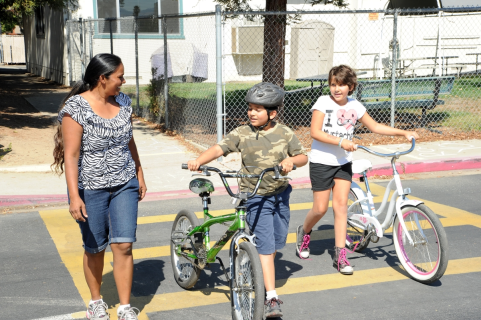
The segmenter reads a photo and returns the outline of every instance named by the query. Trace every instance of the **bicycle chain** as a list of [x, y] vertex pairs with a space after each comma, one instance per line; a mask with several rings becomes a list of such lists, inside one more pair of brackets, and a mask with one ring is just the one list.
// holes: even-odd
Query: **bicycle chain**
[[202, 270], [205, 268], [206, 262], [206, 251], [204, 247], [200, 247], [202, 248], [197, 249], [197, 257], [200, 262], [201, 260], [201, 264], [199, 264], [195, 263], [194, 259], [190, 258], [186, 253], [182, 252], [179, 254], [187, 260], [193, 265], [198, 268]]

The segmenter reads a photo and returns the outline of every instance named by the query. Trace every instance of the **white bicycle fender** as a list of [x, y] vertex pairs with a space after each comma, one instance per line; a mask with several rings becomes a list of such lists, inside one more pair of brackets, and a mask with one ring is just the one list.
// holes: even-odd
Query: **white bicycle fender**
[[364, 230], [368, 230], [368, 225], [370, 224], [374, 225], [376, 231], [376, 235], [380, 238], [383, 237], [383, 232], [382, 227], [378, 220], [374, 217], [368, 216], [369, 215], [357, 214], [352, 214], [354, 215], [350, 216], [349, 220], [354, 220], [364, 226]]
[[[353, 192], [354, 192], [358, 199], [367, 199], [367, 195], [365, 193], [356, 182], [353, 181], [351, 184], [351, 188]], [[363, 212], [370, 212], [370, 209], [368, 201], [364, 201], [360, 203]]]
[[401, 208], [403, 208], [405, 206], [410, 205], [415, 207], [419, 205], [424, 203], [423, 201], [415, 200], [406, 199], [406, 200], [401, 201]]

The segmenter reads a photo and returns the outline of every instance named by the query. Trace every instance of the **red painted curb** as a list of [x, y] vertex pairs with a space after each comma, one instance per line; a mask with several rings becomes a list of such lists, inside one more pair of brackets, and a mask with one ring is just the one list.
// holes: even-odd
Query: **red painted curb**
[[[442, 171], [469, 169], [477, 169], [481, 168], [481, 157], [469, 157], [465, 158], [457, 158], [420, 162], [397, 162], [396, 167], [401, 174]], [[68, 203], [67, 195], [18, 195], [14, 196], [0, 196], [0, 207], [6, 207], [36, 205], [52, 203]], [[178, 199], [199, 197], [189, 190], [178, 190], [176, 191], [153, 192], [147, 194], [143, 201], [154, 201], [172, 199]], [[368, 172], [367, 176], [370, 177], [375, 175], [379, 176], [392, 174], [391, 165], [376, 165]], [[290, 183], [293, 185], [310, 184], [310, 177], [293, 179]], [[227, 195], [227, 191], [219, 186], [213, 195]], [[232, 187], [232, 191], [236, 192], [238, 187]], [[360, 177], [360, 174], [355, 174], [354, 178]]]
[[52, 203], [60, 203], [69, 201], [66, 194], [64, 195], [20, 195], [4, 196], [0, 196], [0, 207], [19, 206], [37, 205], [41, 204]]
[[[400, 174], [405, 174], [416, 173], [431, 172], [455, 170], [472, 169], [476, 169], [481, 168], [481, 158], [476, 158], [469, 157], [465, 158], [456, 158], [440, 160], [417, 162], [396, 162], [396, 168]], [[392, 169], [390, 165], [383, 165], [385, 164], [373, 166], [366, 176], [370, 177], [375, 175], [379, 176], [386, 175], [392, 175]], [[357, 178], [362, 175], [354, 174], [353, 177]]]

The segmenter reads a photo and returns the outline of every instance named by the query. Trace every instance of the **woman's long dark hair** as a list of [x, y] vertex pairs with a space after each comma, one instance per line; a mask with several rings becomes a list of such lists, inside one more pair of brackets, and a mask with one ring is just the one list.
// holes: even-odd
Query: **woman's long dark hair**
[[[111, 54], [103, 53], [95, 55], [88, 65], [82, 80], [76, 82], [71, 90], [61, 103], [59, 111], [64, 107], [66, 101], [71, 97], [93, 89], [97, 87], [100, 76], [103, 75], [107, 78], [119, 67], [122, 62], [119, 56]], [[50, 166], [56, 174], [61, 175], [64, 171], [64, 149], [61, 124], [58, 122], [57, 131], [54, 137], [55, 145], [53, 153], [54, 159], [54, 163]]]

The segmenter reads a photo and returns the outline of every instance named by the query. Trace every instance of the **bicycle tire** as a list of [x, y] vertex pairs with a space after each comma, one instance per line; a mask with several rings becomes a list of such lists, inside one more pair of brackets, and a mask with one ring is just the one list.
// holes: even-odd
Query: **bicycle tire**
[[[239, 245], [239, 253], [235, 252], [234, 255], [235, 273], [230, 285], [231, 298], [232, 318], [235, 320], [259, 320], [263, 319], [264, 311], [265, 292], [261, 262], [257, 251], [254, 245], [249, 242], [241, 242]], [[237, 286], [238, 290], [233, 290], [233, 286]]]
[[[356, 242], [360, 244], [355, 248], [355, 252], [361, 252], [370, 244], [370, 239], [367, 239], [364, 245], [360, 245], [361, 242], [368, 233], [368, 231], [357, 228], [356, 226], [350, 223], [348, 218], [347, 223], [347, 230], [346, 241], [349, 243], [348, 246], [351, 251], [354, 247]], [[355, 201], [359, 200], [356, 194], [351, 188], [348, 197], [348, 209]], [[362, 214], [363, 212], [360, 202], [353, 208], [353, 213]]]
[[397, 255], [402, 265], [412, 278], [422, 283], [429, 284], [441, 278], [446, 270], [448, 263], [448, 242], [444, 228], [436, 214], [424, 204], [416, 206], [409, 205], [402, 208], [402, 215], [409, 233], [415, 243], [412, 246], [405, 235], [398, 217], [396, 217], [393, 227], [393, 239]]
[[[175, 240], [171, 239], [171, 261], [175, 280], [179, 286], [185, 289], [191, 289], [196, 283], [200, 276], [201, 269], [192, 264], [188, 259], [177, 255], [174, 243]], [[182, 210], [177, 214], [172, 227], [172, 232], [179, 230], [190, 231], [197, 226], [200, 225], [198, 218], [193, 212], [186, 210]], [[187, 251], [190, 253], [194, 253], [191, 242], [183, 246], [183, 251]], [[193, 263], [198, 264], [197, 258]]]

